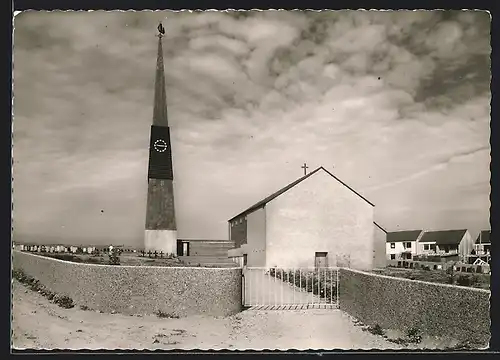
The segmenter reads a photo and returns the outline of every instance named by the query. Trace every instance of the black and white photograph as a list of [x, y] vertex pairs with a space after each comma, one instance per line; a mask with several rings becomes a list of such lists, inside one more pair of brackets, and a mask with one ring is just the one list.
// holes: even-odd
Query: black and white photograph
[[265, 10], [21, 11], [13, 15], [12, 96], [12, 137], [11, 350], [320, 350], [459, 351], [484, 350], [490, 348], [491, 242], [490, 205], [491, 13], [481, 10]]

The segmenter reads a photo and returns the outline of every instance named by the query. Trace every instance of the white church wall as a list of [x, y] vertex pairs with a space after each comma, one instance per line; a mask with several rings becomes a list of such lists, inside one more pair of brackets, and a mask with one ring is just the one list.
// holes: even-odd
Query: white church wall
[[266, 205], [266, 235], [267, 239], [266, 258], [267, 267], [314, 267], [315, 252], [328, 252], [328, 266], [344, 266], [364, 270], [373, 268], [374, 233], [373, 224], [374, 208], [364, 200], [322, 170], [321, 170], [273, 200]]
[[374, 268], [382, 268], [386, 267], [386, 244], [387, 234], [374, 224], [374, 242], [375, 240], [374, 247], [374, 265], [373, 263]]
[[266, 264], [266, 212], [265, 208], [261, 208], [247, 215], [247, 231], [248, 267], [264, 267]]

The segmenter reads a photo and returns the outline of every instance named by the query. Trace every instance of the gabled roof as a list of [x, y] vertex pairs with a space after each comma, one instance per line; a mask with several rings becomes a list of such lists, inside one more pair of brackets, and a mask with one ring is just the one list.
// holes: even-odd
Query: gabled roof
[[228, 220], [229, 222], [233, 220], [238, 217], [251, 213], [256, 210], [264, 206], [269, 202], [281, 195], [287, 191], [300, 183], [309, 177], [321, 170], [325, 171], [329, 175], [358, 196], [372, 206], [375, 205], [369, 201], [346, 184], [327, 170], [321, 166], [308, 174], [300, 178], [277, 191], [260, 201], [245, 210], [237, 215]]
[[406, 230], [408, 231], [403, 231], [389, 232], [387, 235], [387, 242], [395, 242], [416, 241], [421, 233], [423, 231], [421, 230]]
[[378, 224], [375, 222], [372, 223], [386, 234], [388, 233], [387, 231]]
[[463, 237], [467, 230], [465, 228], [460, 230], [453, 230], [435, 231], [431, 231], [425, 232], [419, 242], [432, 242], [438, 245], [458, 245], [461, 241]]
[[482, 231], [481, 231], [477, 238], [475, 243], [478, 244], [491, 243], [491, 238], [490, 240], [491, 235], [491, 231], [489, 230], [484, 230]]

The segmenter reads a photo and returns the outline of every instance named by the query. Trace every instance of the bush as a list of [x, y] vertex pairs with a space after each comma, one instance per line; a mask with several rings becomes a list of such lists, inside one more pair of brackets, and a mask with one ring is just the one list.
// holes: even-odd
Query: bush
[[417, 344], [421, 342], [422, 341], [422, 337], [419, 330], [416, 328], [409, 328], [407, 331], [408, 342]]
[[458, 277], [457, 282], [457, 284], [463, 286], [471, 286], [477, 283], [478, 283], [479, 278], [475, 275], [468, 275], [462, 274]]
[[373, 325], [375, 326], [369, 326], [367, 330], [369, 332], [375, 335], [383, 336], [385, 333], [381, 326], [378, 324]]
[[68, 296], [64, 295], [56, 295], [53, 300], [58, 306], [68, 309], [72, 308], [75, 306], [72, 299]]
[[120, 260], [118, 251], [114, 248], [110, 251], [109, 256], [109, 264], [112, 265], [120, 265]]
[[173, 318], [178, 319], [179, 317], [178, 315], [167, 313], [160, 310], [159, 310], [155, 313], [157, 317], [162, 318]]

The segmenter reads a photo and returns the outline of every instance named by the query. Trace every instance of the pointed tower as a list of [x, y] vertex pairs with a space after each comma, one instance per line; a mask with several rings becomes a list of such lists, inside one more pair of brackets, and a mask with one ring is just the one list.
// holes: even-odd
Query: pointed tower
[[165, 30], [161, 23], [158, 27], [158, 49], [155, 84], [153, 120], [150, 132], [148, 179], [148, 188], [144, 245], [146, 251], [156, 251], [168, 254], [175, 254], [176, 250], [177, 237], [174, 201], [172, 155], [167, 113], [165, 81], [163, 58], [162, 39]]

